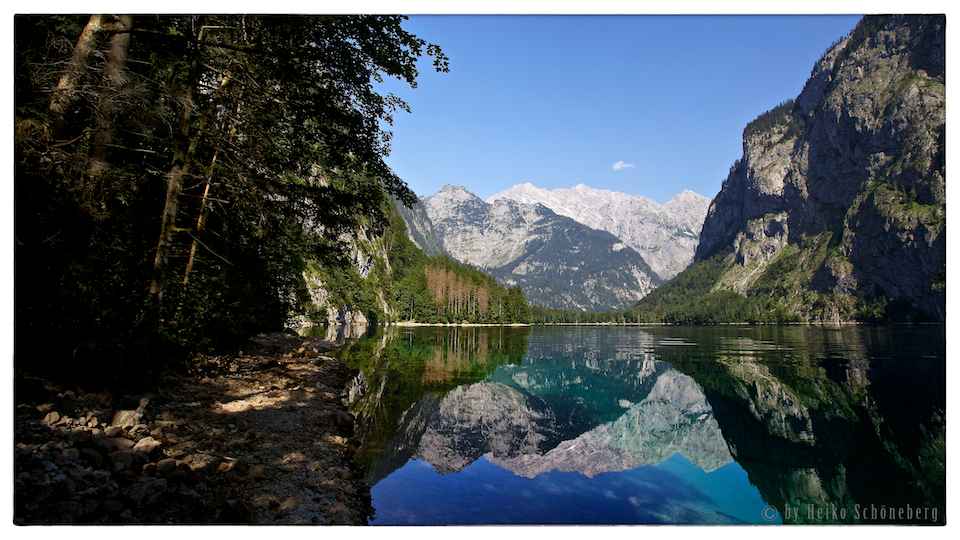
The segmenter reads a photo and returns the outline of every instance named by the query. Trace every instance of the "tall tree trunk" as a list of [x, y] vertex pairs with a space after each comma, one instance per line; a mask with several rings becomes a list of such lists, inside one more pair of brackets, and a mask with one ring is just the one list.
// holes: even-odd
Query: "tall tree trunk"
[[[199, 241], [198, 237], [204, 228], [209, 213], [207, 206], [212, 177], [221, 145], [218, 145], [217, 149], [215, 150], [205, 177], [205, 182], [204, 191], [201, 199], [199, 216], [197, 221], [195, 235], [192, 242], [183, 281], [184, 289], [187, 286], [195, 261], [196, 254]], [[225, 120], [231, 122], [231, 126], [227, 136], [227, 145], [236, 133], [237, 122], [228, 118]], [[221, 90], [226, 86], [229, 81], [229, 73], [223, 80], [221, 86]]]
[[92, 136], [88, 167], [88, 171], [93, 179], [101, 169], [108, 167], [107, 155], [108, 148], [114, 141], [116, 120], [120, 111], [119, 100], [125, 80], [124, 71], [130, 46], [133, 18], [129, 15], [118, 15], [117, 32], [110, 38], [105, 66], [103, 72], [103, 83], [99, 96], [96, 119], [95, 130]]
[[75, 100], [79, 81], [88, 68], [90, 60], [97, 46], [97, 38], [103, 27], [103, 15], [92, 15], [79, 38], [65, 72], [61, 77], [51, 99], [50, 110], [57, 115], [62, 115]]
[[161, 229], [154, 262], [153, 277], [149, 288], [146, 321], [149, 326], [154, 327], [159, 326], [164, 289], [169, 267], [169, 263], [176, 223], [183, 176], [189, 171], [189, 155], [193, 144], [190, 140], [190, 126], [195, 106], [194, 100], [199, 70], [199, 51], [194, 47], [189, 76], [185, 87], [179, 132], [179, 139], [174, 151], [173, 164], [170, 172], [167, 176], [167, 189], [161, 224]]
[[[212, 100], [203, 115], [191, 140], [190, 128], [195, 106], [194, 99], [199, 77], [199, 51], [195, 48], [184, 98], [179, 140], [174, 152], [173, 165], [168, 176], [168, 186], [162, 219], [160, 237], [155, 258], [153, 277], [148, 295], [147, 320], [150, 325], [159, 324], [165, 283], [168, 274], [174, 234], [177, 230], [176, 220], [179, 209], [179, 198], [182, 187], [183, 177], [187, 175], [195, 151], [217, 109], [217, 99]], [[223, 75], [217, 93], [219, 97], [231, 81], [230, 74]]]

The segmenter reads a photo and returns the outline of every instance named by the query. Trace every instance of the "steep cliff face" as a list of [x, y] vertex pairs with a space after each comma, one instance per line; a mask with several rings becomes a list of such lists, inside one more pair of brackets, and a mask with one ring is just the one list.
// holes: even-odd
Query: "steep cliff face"
[[511, 204], [507, 201], [494, 205], [487, 204], [463, 187], [448, 185], [432, 196], [425, 199], [426, 210], [445, 249], [457, 260], [486, 269], [497, 268], [518, 258], [533, 239], [531, 232], [540, 235], [544, 234], [542, 222], [545, 212], [533, 205], [523, 205]]
[[434, 257], [447, 254], [439, 240], [433, 225], [427, 213], [423, 199], [419, 201], [409, 208], [396, 201], [395, 206], [407, 226], [407, 236], [412, 242], [429, 256]]
[[808, 320], [843, 320], [883, 315], [884, 309], [942, 321], [945, 309], [945, 74], [944, 53], [945, 19], [942, 15], [865, 17], [852, 33], [824, 54], [798, 97], [760, 116], [744, 130], [744, 152], [708, 209], [695, 260], [724, 255], [729, 266], [717, 287], [751, 295], [769, 295]]
[[[307, 305], [307, 313], [292, 322], [296, 324], [323, 323], [334, 325], [364, 325], [370, 323], [373, 313], [378, 313], [390, 320], [396, 317], [396, 310], [384, 295], [385, 285], [392, 270], [384, 236], [372, 235], [368, 229], [360, 229], [356, 233], [341, 237], [347, 246], [348, 264], [342, 268], [310, 265], [303, 275], [310, 301]], [[366, 309], [359, 300], [343, 293], [344, 286], [352, 286], [356, 289], [369, 291], [370, 300]]]
[[527, 183], [514, 186], [489, 198], [487, 202], [492, 203], [503, 198], [526, 204], [542, 204], [560, 215], [569, 217], [592, 228], [609, 232], [637, 251], [656, 273], [664, 280], [671, 278], [689, 265], [694, 255], [710, 199], [686, 189], [662, 206], [643, 196], [591, 188], [582, 184], [570, 189], [545, 190]]
[[499, 199], [492, 204], [486, 203], [464, 188], [447, 185], [436, 194], [422, 201], [443, 248], [455, 259], [479, 267], [495, 277], [504, 286], [520, 286], [530, 304], [576, 311], [606, 311], [628, 308], [662, 282], [638, 253], [612, 234], [588, 227], [570, 218], [559, 215], [541, 204], [522, 204], [510, 199]]

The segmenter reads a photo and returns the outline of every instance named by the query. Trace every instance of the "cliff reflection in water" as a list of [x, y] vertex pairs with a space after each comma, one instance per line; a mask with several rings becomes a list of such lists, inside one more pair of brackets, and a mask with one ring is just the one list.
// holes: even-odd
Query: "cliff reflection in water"
[[372, 329], [363, 339], [350, 342], [337, 354], [359, 372], [350, 390], [351, 409], [361, 420], [361, 443], [357, 460], [371, 471], [370, 482], [374, 483], [405, 463], [412, 455], [419, 440], [420, 425], [429, 417], [437, 400], [458, 387], [485, 379], [499, 365], [520, 364], [527, 346], [525, 337], [530, 331], [529, 327], [457, 328], [426, 327], [416, 328], [381, 327]]
[[791, 508], [831, 504], [850, 509], [845, 522], [870, 520], [852, 519], [854, 507], [872, 504], [939, 507], [942, 523], [944, 495], [944, 355], [935, 330], [851, 329], [840, 331], [802, 327], [732, 328], [391, 328], [379, 330], [345, 348], [339, 355], [360, 371], [352, 390], [352, 408], [362, 419], [360, 460], [367, 466], [369, 483], [376, 484], [412, 460], [425, 460], [440, 474], [459, 472], [481, 458], [526, 479], [554, 471], [576, 472], [585, 477], [660, 464], [678, 454], [706, 473], [737, 461], [765, 501], [777, 508], [786, 523], [823, 522], [789, 513]]
[[[704, 388], [733, 455], [768, 502], [775, 506], [789, 523], [847, 523], [851, 522], [932, 523], [926, 519], [895, 520], [871, 516], [862, 510], [870, 507], [939, 509], [937, 523], [945, 522], [945, 335], [943, 326], [903, 326], [883, 327], [764, 327], [734, 334], [724, 329], [673, 329], [670, 335], [698, 341], [699, 348], [716, 351], [709, 361], [680, 349], [665, 352], [664, 359], [695, 378]], [[846, 516], [834, 512], [830, 509], [844, 509]]]

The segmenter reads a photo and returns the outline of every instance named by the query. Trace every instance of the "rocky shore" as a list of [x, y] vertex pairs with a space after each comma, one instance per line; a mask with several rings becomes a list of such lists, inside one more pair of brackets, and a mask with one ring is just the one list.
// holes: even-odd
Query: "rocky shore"
[[37, 378], [18, 382], [15, 421], [14, 523], [19, 525], [88, 523], [151, 524], [365, 524], [372, 511], [369, 490], [353, 460], [353, 417], [344, 411], [343, 391], [352, 373], [336, 359], [323, 355], [337, 347], [333, 342], [283, 333], [255, 336], [236, 355], [198, 358], [189, 374], [165, 377], [152, 393], [119, 396], [59, 388]]

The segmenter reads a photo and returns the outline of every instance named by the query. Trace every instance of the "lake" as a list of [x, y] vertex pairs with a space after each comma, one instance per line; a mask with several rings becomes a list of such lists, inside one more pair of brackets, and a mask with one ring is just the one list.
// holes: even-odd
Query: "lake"
[[941, 326], [795, 326], [683, 327], [647, 326], [463, 327], [377, 327], [348, 340], [337, 356], [359, 372], [350, 390], [351, 409], [360, 419], [358, 459], [372, 488], [375, 525], [592, 524], [821, 524], [840, 523], [941, 524], [945, 523], [945, 329]]

